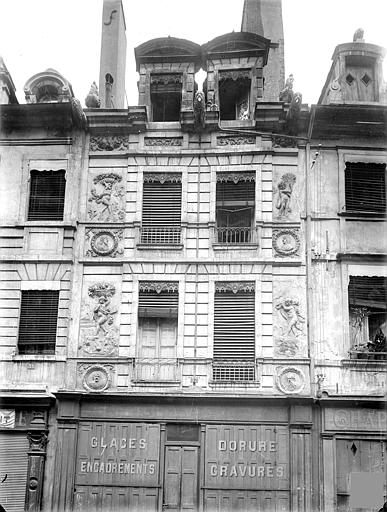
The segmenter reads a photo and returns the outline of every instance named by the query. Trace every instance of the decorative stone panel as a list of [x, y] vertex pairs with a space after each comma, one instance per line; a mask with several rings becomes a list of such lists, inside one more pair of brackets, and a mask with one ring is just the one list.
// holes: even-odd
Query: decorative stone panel
[[94, 176], [89, 186], [90, 192], [88, 198], [88, 218], [93, 221], [108, 222], [119, 222], [124, 220], [125, 214], [125, 205], [124, 201], [125, 191], [122, 182], [122, 176], [115, 172], [106, 172]]
[[95, 152], [104, 151], [108, 152], [115, 151], [127, 151], [129, 148], [129, 142], [128, 137], [116, 136], [98, 136], [96, 137], [91, 137], [90, 142], [90, 151]]
[[85, 250], [85, 255], [93, 257], [110, 257], [115, 258], [115, 257], [123, 254], [123, 229], [118, 229], [114, 230], [108, 229], [96, 229], [90, 228], [86, 230], [86, 238], [87, 244]]
[[273, 230], [273, 247], [275, 251], [275, 257], [292, 257], [299, 256], [300, 243], [299, 230], [297, 229], [279, 229], [277, 230]]

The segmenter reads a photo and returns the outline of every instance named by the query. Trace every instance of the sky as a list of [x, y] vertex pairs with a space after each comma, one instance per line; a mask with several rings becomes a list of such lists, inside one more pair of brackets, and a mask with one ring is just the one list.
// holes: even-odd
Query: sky
[[[16, 86], [16, 93], [20, 104], [25, 102], [23, 88], [27, 80], [35, 74], [50, 68], [56, 69], [72, 84], [74, 93], [83, 105], [91, 83], [99, 80], [99, 67], [103, 0], [0, 0], [0, 52]], [[331, 57], [337, 44], [351, 42], [355, 30], [362, 26], [366, 42], [387, 47], [387, 0], [282, 0], [285, 41], [285, 75], [294, 74], [294, 89], [303, 93], [303, 103], [313, 104], [317, 102], [331, 65]], [[220, 35], [240, 29], [243, 6], [243, 0], [123, 0], [126, 23], [127, 48], [126, 91], [129, 105], [138, 105], [137, 86], [138, 75], [135, 68], [134, 47], [152, 38], [168, 36], [183, 38], [202, 44]], [[384, 67], [384, 75], [387, 76], [387, 61]]]

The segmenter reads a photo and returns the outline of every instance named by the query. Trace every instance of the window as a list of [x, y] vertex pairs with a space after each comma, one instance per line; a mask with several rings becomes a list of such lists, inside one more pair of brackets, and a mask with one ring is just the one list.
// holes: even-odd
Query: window
[[138, 318], [138, 357], [136, 361], [136, 380], [172, 381], [176, 379], [177, 362], [176, 357], [178, 304], [178, 283], [140, 283]]
[[53, 171], [42, 171], [32, 170], [30, 176], [30, 191], [28, 215], [28, 220], [63, 220], [63, 216], [65, 195], [65, 170]]
[[181, 175], [171, 174], [159, 174], [144, 174], [143, 195], [142, 225], [141, 230], [141, 242], [145, 244], [179, 244], [181, 236]]
[[253, 240], [255, 209], [255, 173], [242, 173], [228, 174], [217, 174], [216, 199], [216, 212], [217, 242], [225, 244], [240, 244], [252, 242]]
[[151, 74], [151, 94], [152, 116], [153, 121], [157, 122], [180, 121], [180, 114], [182, 90], [182, 74]]
[[45, 290], [22, 290], [18, 345], [19, 354], [55, 354], [57, 324], [59, 299], [59, 291]]
[[219, 89], [220, 119], [222, 120], [244, 120], [249, 119], [249, 102], [251, 82], [250, 73], [250, 69], [244, 70], [222, 71], [219, 72]]
[[255, 288], [253, 283], [217, 283], [215, 289], [214, 314], [214, 342], [213, 381], [254, 381], [255, 377]]
[[375, 359], [385, 358], [387, 354], [386, 341], [387, 328], [386, 315], [387, 293], [387, 277], [350, 276], [349, 286], [348, 290], [349, 302], [350, 331], [352, 352], [356, 358], [371, 357]]
[[347, 161], [345, 171], [345, 194], [346, 212], [352, 212], [382, 214], [386, 213], [386, 184], [385, 177], [386, 165], [373, 163], [348, 163]]

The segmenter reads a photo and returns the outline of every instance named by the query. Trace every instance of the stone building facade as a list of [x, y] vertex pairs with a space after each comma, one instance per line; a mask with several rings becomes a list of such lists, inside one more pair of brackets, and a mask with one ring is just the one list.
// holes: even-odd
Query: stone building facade
[[[384, 50], [356, 36], [354, 42], [338, 46], [318, 104], [309, 108], [293, 88], [293, 76], [285, 82], [281, 1], [245, 0], [241, 31], [220, 36], [203, 45], [172, 37], [148, 41], [135, 48], [139, 94], [138, 106], [124, 108], [125, 19], [120, 0], [104, 0], [102, 43], [99, 91], [94, 83], [82, 109], [68, 81], [53, 68], [33, 76], [25, 85], [26, 104], [18, 104], [10, 74], [1, 60], [1, 151], [2, 187], [0, 247], [1, 262], [0, 365], [1, 392], [0, 429], [0, 504], [8, 511], [200, 510], [205, 511], [264, 510], [268, 512], [344, 511], [356, 505], [360, 510], [378, 510], [386, 499], [385, 324], [386, 283], [385, 248], [386, 91], [381, 72]], [[364, 491], [374, 485], [371, 500], [360, 507], [356, 490]], [[200, 92], [194, 76], [200, 68], [207, 74]]]

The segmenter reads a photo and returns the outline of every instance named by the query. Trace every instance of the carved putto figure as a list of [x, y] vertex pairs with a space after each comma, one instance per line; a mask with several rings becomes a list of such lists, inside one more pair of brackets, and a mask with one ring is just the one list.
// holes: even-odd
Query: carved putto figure
[[238, 111], [238, 119], [241, 120], [248, 120], [249, 117], [248, 104], [247, 100], [245, 100], [240, 103]]
[[275, 205], [278, 210], [278, 217], [285, 217], [291, 213], [290, 201], [295, 181], [296, 181], [296, 176], [291, 173], [285, 173], [282, 177], [277, 186], [277, 194], [278, 192], [277, 200]]
[[364, 40], [364, 29], [360, 28], [358, 28], [355, 32], [353, 38], [353, 42], [363, 42]]
[[293, 87], [294, 79], [293, 74], [290, 74], [286, 81], [284, 89], [280, 92], [279, 99], [279, 101], [287, 103], [289, 103], [292, 101], [294, 93], [293, 92]]
[[283, 335], [286, 336], [291, 336], [298, 337], [303, 331], [303, 327], [305, 322], [305, 318], [301, 315], [300, 310], [300, 304], [298, 300], [294, 299], [287, 298], [280, 301], [276, 306], [276, 308], [279, 312], [282, 317], [287, 323], [287, 327]]
[[85, 99], [85, 103], [87, 108], [100, 108], [101, 102], [99, 95], [98, 88], [96, 82], [94, 81], [91, 86], [88, 94], [86, 98]]
[[116, 291], [114, 285], [107, 283], [97, 283], [88, 287], [88, 296], [93, 299], [94, 303], [86, 303], [83, 308], [83, 312], [81, 322], [81, 350], [89, 354], [100, 355], [104, 355], [111, 354], [117, 350], [118, 329], [114, 324], [117, 309], [110, 303]]
[[89, 218], [101, 221], [109, 221], [113, 222], [123, 220], [124, 216], [124, 212], [122, 206], [123, 187], [117, 184], [123, 179], [119, 175], [112, 173], [108, 174], [102, 174], [95, 177], [93, 181], [94, 185], [91, 190], [91, 194], [88, 200], [90, 204], [89, 211]]

